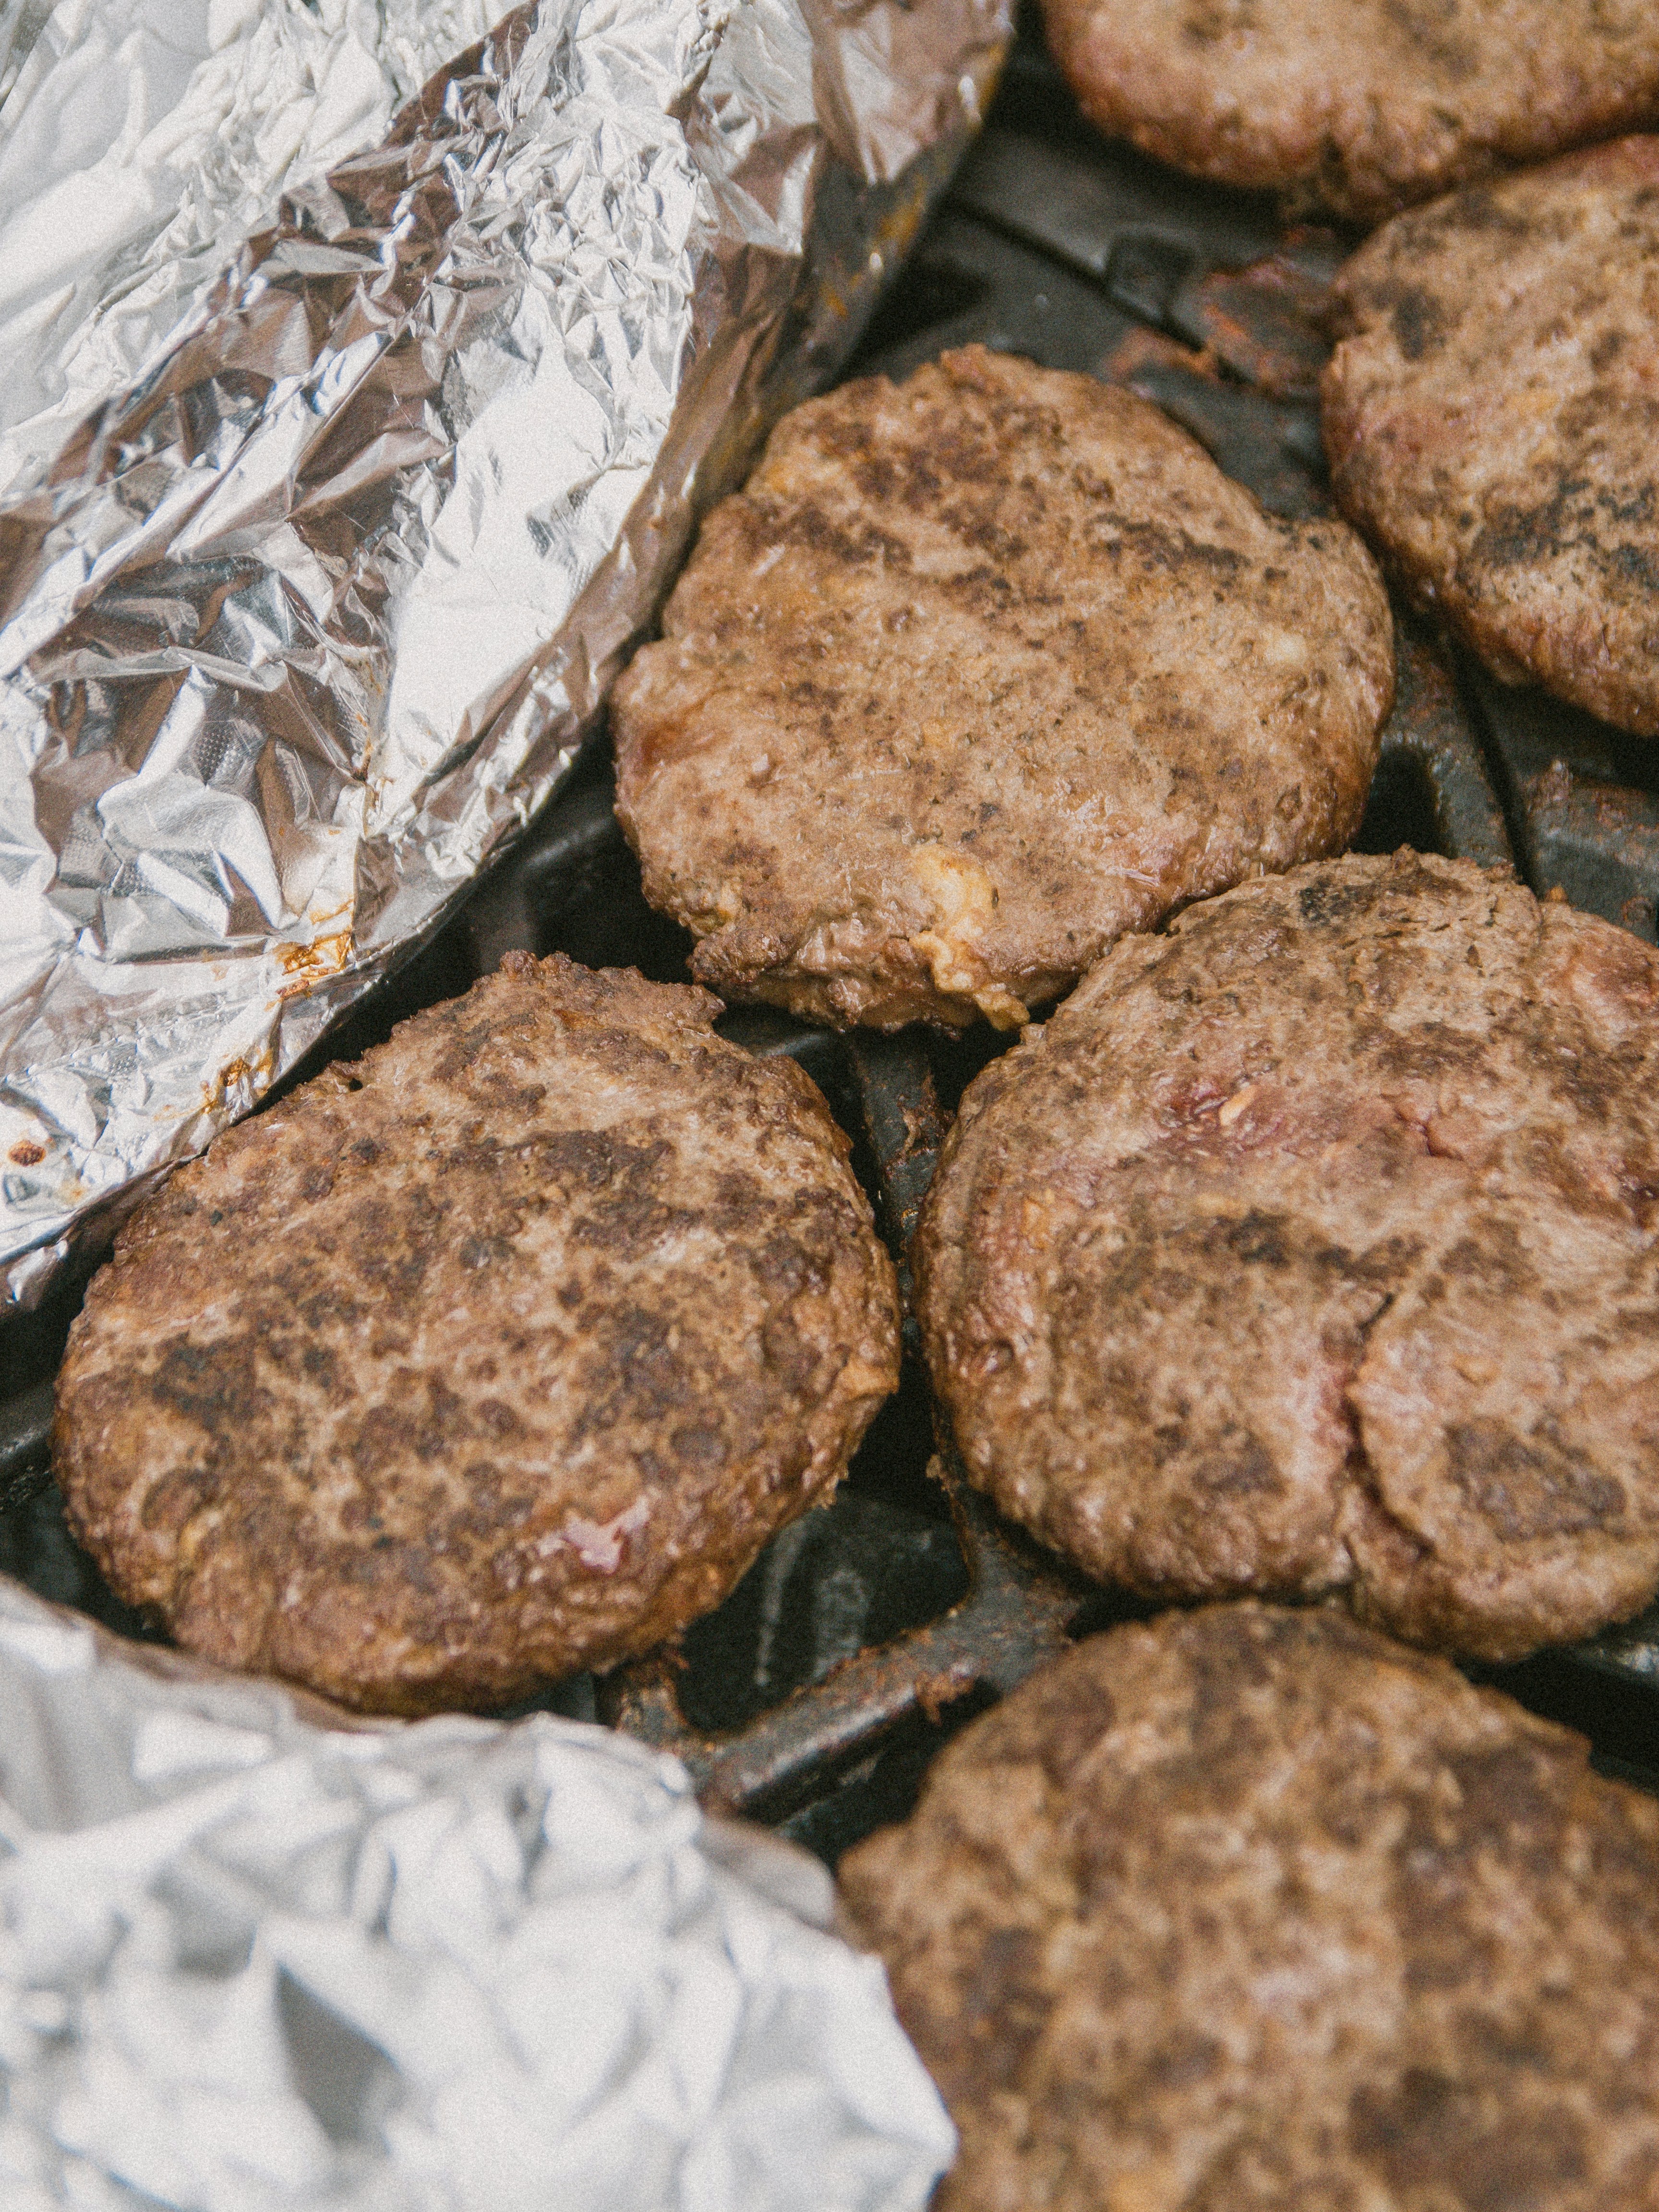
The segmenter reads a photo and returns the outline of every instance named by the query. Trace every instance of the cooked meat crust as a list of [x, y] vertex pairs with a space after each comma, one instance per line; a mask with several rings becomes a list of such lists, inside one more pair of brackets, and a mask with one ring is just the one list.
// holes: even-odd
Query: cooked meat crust
[[1097, 1576], [1157, 1595], [1347, 1594], [1358, 1611], [1416, 1641], [1499, 1659], [1584, 1634], [1638, 1609], [1659, 1579], [1659, 953], [1607, 923], [1534, 896], [1504, 873], [1407, 853], [1309, 867], [1187, 911], [1165, 934], [1121, 943], [1050, 1022], [969, 1086], [918, 1231], [921, 1315], [929, 1360], [970, 1474], [1007, 1512]]
[[1644, 0], [1043, 0], [1049, 42], [1085, 112], [1098, 126], [1185, 170], [1231, 185], [1275, 188], [1355, 220], [1371, 222], [1466, 182], [1648, 124], [1659, 117], [1659, 19]]
[[128, 1227], [74, 1328], [59, 1382], [54, 1455], [72, 1525], [124, 1598], [155, 1609], [185, 1647], [233, 1667], [272, 1670], [361, 1708], [401, 1712], [504, 1702], [548, 1680], [646, 1649], [720, 1601], [774, 1531], [829, 1491], [898, 1372], [895, 1278], [837, 1129], [814, 1085], [788, 1061], [755, 1060], [710, 1032], [719, 1004], [701, 993], [514, 953], [465, 997], [418, 1014], [356, 1065], [337, 1065], [179, 1170]]
[[1233, 1605], [1117, 1630], [1071, 1650], [963, 1733], [934, 1765], [915, 1815], [854, 1849], [839, 1871], [852, 1928], [884, 1956], [899, 2015], [950, 2104], [962, 2143], [934, 2212], [1616, 2212], [1659, 2204], [1659, 1805], [1589, 1771], [1581, 1740], [1336, 1614]]
[[1421, 601], [1441, 609], [1502, 678], [1529, 678], [1632, 732], [1659, 735], [1659, 137], [1629, 139], [1488, 189], [1468, 191], [1389, 225], [1346, 265], [1337, 287], [1338, 329], [1346, 331], [1323, 380], [1324, 432], [1340, 502], [1382, 548]]
[[1390, 617], [1377, 574], [1346, 526], [1274, 520], [1154, 407], [1127, 392], [975, 348], [945, 356], [898, 387], [878, 378], [801, 406], [780, 426], [746, 491], [716, 507], [666, 611], [664, 641], [640, 653], [613, 696], [620, 815], [641, 855], [647, 895], [698, 933], [694, 973], [729, 996], [769, 1000], [836, 1024], [1015, 1022], [1068, 988], [1120, 932], [1150, 926], [1181, 902], [1346, 845], [1358, 822], [1393, 684]]

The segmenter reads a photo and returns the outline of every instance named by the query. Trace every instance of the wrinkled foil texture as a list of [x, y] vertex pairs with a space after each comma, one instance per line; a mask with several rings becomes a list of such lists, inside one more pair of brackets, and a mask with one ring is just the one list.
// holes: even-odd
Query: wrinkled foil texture
[[[362, 992], [415, 948], [567, 775], [625, 653], [649, 624], [706, 503], [737, 482], [770, 421], [833, 374], [977, 121], [1007, 41], [1010, 0], [535, 0], [440, 70], [376, 143], [307, 180], [306, 162], [341, 132], [368, 128], [415, 62], [416, 9], [364, 23], [322, 0], [318, 24], [380, 75], [343, 123], [317, 57], [289, 59], [316, 108], [284, 144], [247, 154], [234, 84], [194, 170], [180, 116], [200, 119], [206, 94], [101, 137], [110, 200], [163, 143], [189, 155], [143, 219], [112, 206], [77, 276], [47, 298], [0, 234], [0, 276], [33, 315], [27, 416], [5, 430], [0, 464], [0, 1265], [11, 1302], [32, 1304], [76, 1250], [94, 1249], [156, 1176], [253, 1105]], [[0, 20], [1, 118], [45, 112], [87, 43], [12, 6]], [[268, 32], [278, 0], [211, 0], [198, 40], [213, 86], [261, 81], [236, 41]], [[257, 172], [288, 179], [275, 218], [240, 243]], [[99, 347], [135, 379], [78, 416]], [[128, 82], [112, 14], [106, 96]], [[465, 29], [465, 0], [453, 0], [431, 35]], [[58, 0], [95, 27], [111, 0]], [[230, 265], [204, 283], [216, 222]]]
[[881, 1967], [829, 1932], [833, 1891], [817, 1862], [761, 1832], [702, 1819], [679, 1763], [593, 1727], [551, 1718], [353, 1724], [272, 1682], [223, 1678], [169, 1653], [143, 1651], [0, 1581], [0, 2195], [9, 2212], [918, 2212], [955, 2148], [949, 2118], [893, 2016]]
[[0, 494], [40, 486], [48, 465], [86, 414], [142, 376], [191, 309], [203, 307], [232, 250], [270, 216], [283, 191], [312, 180], [385, 137], [394, 112], [441, 67], [484, 35], [501, 9], [490, 0], [0, 0]]

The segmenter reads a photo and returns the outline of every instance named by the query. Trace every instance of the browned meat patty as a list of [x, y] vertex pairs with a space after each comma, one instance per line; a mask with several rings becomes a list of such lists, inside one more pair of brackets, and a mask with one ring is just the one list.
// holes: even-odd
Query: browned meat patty
[[838, 1131], [814, 1085], [790, 1062], [755, 1060], [710, 1032], [718, 1004], [701, 993], [516, 953], [465, 997], [417, 1015], [356, 1065], [337, 1065], [179, 1170], [128, 1227], [75, 1326], [59, 1380], [54, 1454], [72, 1525], [125, 1599], [153, 1608], [186, 1649], [235, 1668], [274, 1671], [356, 1706], [399, 1712], [508, 1701], [542, 1682], [646, 1649], [720, 1601], [774, 1531], [829, 1492], [897, 1373], [896, 1284]]
[[1066, 989], [1117, 934], [1151, 925], [1182, 901], [1345, 846], [1358, 823], [1393, 687], [1391, 623], [1379, 578], [1346, 526], [1276, 521], [1151, 404], [1092, 380], [971, 348], [920, 370], [908, 383], [858, 382], [798, 409], [778, 428], [746, 491], [716, 507], [666, 611], [665, 641], [640, 653], [614, 696], [619, 812], [643, 860], [646, 894], [697, 933], [694, 973], [714, 988], [837, 1023], [966, 1024], [980, 1012], [1006, 1027]]
[[1659, 119], [1659, 16], [1646, 0], [1043, 0], [1048, 40], [1085, 112], [1098, 126], [1185, 170], [1231, 185], [1281, 189], [1296, 201], [1370, 222], [1450, 187]]
[[1358, 1611], [1414, 1640], [1499, 1659], [1584, 1634], [1638, 1609], [1659, 1580], [1659, 952], [1599, 920], [1534, 897], [1505, 873], [1407, 853], [1309, 867], [1187, 911], [1165, 934], [1121, 943], [1048, 1024], [970, 1085], [918, 1231], [921, 1317], [930, 1361], [971, 1476], [1012, 1516], [1095, 1575], [1155, 1595], [1347, 1594]]
[[915, 1816], [861, 1844], [841, 1862], [842, 1893], [854, 1928], [885, 1958], [899, 2016], [951, 2106], [962, 2142], [934, 2212], [1634, 2212], [1659, 2204], [1659, 1805], [1589, 1771], [1581, 1740], [1337, 1614], [1234, 1605], [1120, 1629], [1071, 1650], [964, 1731], [936, 1762]]
[[1350, 262], [1339, 280], [1336, 312], [1343, 338], [1323, 380], [1324, 431], [1338, 497], [1425, 603], [1443, 611], [1501, 678], [1531, 679], [1631, 732], [1659, 735], [1659, 137], [1626, 140], [1491, 188], [1468, 191], [1389, 225]]

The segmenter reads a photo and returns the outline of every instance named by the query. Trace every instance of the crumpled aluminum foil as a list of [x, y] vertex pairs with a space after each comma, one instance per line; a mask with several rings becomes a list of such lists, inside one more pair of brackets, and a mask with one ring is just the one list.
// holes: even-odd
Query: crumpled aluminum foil
[[[0, 504], [0, 1269], [13, 1302], [32, 1304], [79, 1243], [98, 1243], [155, 1176], [252, 1106], [361, 993], [410, 951], [565, 777], [624, 653], [652, 619], [703, 505], [737, 480], [769, 421], [830, 375], [976, 123], [1007, 40], [1011, 0], [532, 0], [435, 76], [379, 144], [292, 188], [204, 298], [179, 275], [189, 312], [131, 387], [27, 454]], [[48, 39], [37, 31], [15, 79], [38, 107], [55, 81], [28, 75]], [[0, 233], [0, 291], [15, 241]]]
[[0, 89], [7, 94], [0, 147], [0, 488], [16, 492], [44, 480], [46, 467], [86, 414], [142, 375], [191, 310], [203, 307], [232, 249], [271, 214], [282, 191], [309, 182], [384, 137], [395, 109], [489, 27], [500, 9], [486, 0], [6, 0], [0, 7]]
[[508, 1725], [461, 1718], [355, 1725], [271, 1682], [219, 1677], [171, 1654], [128, 1646], [0, 1580], [0, 2197], [9, 2212], [918, 2212], [955, 2148], [945, 2108], [894, 2019], [881, 1967], [828, 1932], [833, 1891], [817, 1863], [760, 1832], [702, 1820], [678, 1763], [592, 1726], [538, 1716]]

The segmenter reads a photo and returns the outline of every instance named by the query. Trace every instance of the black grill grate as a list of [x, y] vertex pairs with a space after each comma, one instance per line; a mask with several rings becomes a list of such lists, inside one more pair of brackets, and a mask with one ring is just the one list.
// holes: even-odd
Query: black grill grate
[[[596, 1684], [584, 1677], [550, 1694], [549, 1708], [605, 1719], [685, 1756], [710, 1802], [776, 1823], [829, 1857], [905, 1807], [940, 1738], [1081, 1631], [1142, 1609], [1083, 1583], [1010, 1531], [934, 1455], [931, 1409], [911, 1328], [902, 1387], [873, 1427], [837, 1500], [782, 1533], [723, 1607], [668, 1651]], [[1322, 352], [1322, 297], [1351, 240], [1336, 232], [1282, 228], [1271, 202], [1180, 179], [1088, 130], [1028, 24], [986, 130], [867, 335], [854, 371], [902, 374], [945, 347], [974, 340], [1135, 385], [1164, 404], [1278, 513], [1315, 514], [1327, 504], [1313, 387]], [[1514, 857], [1528, 880], [1654, 939], [1659, 898], [1659, 751], [1534, 694], [1505, 691], [1402, 614], [1400, 694], [1359, 843], [1378, 852], [1405, 843], [1490, 862]], [[362, 1051], [410, 1012], [464, 989], [514, 946], [684, 981], [687, 937], [646, 908], [598, 757], [459, 919], [292, 1079]], [[950, 1113], [965, 1082], [1006, 1039], [837, 1037], [766, 1011], [741, 1010], [720, 1026], [752, 1051], [794, 1056], [817, 1081], [855, 1141], [855, 1159], [901, 1259]], [[52, 1375], [77, 1295], [72, 1285], [9, 1335], [0, 1416], [0, 1566], [126, 1633], [146, 1633], [68, 1537], [46, 1458]], [[1486, 1676], [1591, 1735], [1602, 1764], [1659, 1784], [1659, 1607], [1622, 1631]]]

